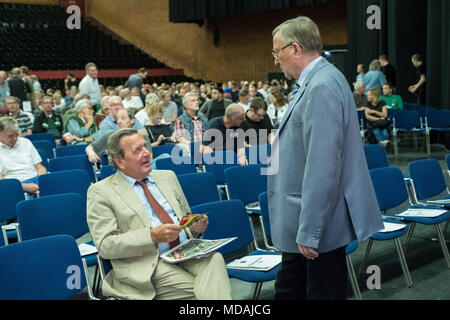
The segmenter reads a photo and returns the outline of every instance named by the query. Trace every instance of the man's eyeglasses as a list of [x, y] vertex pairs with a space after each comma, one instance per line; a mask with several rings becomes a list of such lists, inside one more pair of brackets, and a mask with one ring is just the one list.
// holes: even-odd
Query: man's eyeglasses
[[272, 50], [271, 52], [274, 58], [277, 59], [278, 59], [279, 53], [284, 49], [292, 45], [295, 42], [292, 42], [290, 43], [278, 50]]

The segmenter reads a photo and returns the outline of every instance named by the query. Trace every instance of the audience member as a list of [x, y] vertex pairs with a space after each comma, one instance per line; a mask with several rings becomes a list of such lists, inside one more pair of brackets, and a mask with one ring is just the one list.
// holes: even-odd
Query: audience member
[[[89, 96], [90, 100], [96, 111], [100, 108], [101, 102], [102, 97], [98, 79], [98, 73], [97, 66], [91, 62], [86, 64], [85, 68], [86, 74], [84, 78], [80, 81], [79, 85], [79, 89], [80, 93], [86, 94]], [[97, 105], [99, 106], [97, 109]]]
[[134, 111], [135, 112], [143, 108], [144, 105], [141, 98], [139, 88], [135, 87], [131, 89], [128, 100], [123, 100], [123, 102], [125, 109], [130, 109]]
[[74, 108], [75, 114], [68, 118], [67, 127], [67, 131], [71, 133], [71, 135], [75, 137], [71, 144], [84, 144], [93, 142], [98, 136], [97, 128], [94, 121], [93, 110], [89, 100], [84, 99], [77, 102]]
[[[29, 75], [29, 71], [28, 67], [24, 66], [20, 66], [20, 76], [25, 83], [26, 81], [27, 86], [30, 90], [27, 94], [27, 99], [22, 101], [22, 103], [26, 101], [27, 103], [31, 103], [31, 108], [35, 108], [38, 106], [36, 105], [35, 104], [35, 92], [32, 79], [31, 79]], [[30, 112], [33, 110], [25, 108], [25, 106], [26, 105], [22, 106], [24, 111], [28, 111]]]
[[202, 105], [200, 109], [200, 113], [204, 115], [208, 121], [216, 117], [224, 116], [225, 110], [232, 102], [231, 100], [223, 98], [223, 92], [222, 88], [217, 87], [212, 89], [212, 99], [206, 102]]
[[169, 124], [162, 124], [161, 121], [163, 118], [163, 108], [160, 102], [152, 102], [149, 106], [149, 112], [148, 110], [149, 119], [148, 124], [144, 126], [149, 137], [152, 146], [157, 146], [162, 145], [168, 143], [173, 143], [177, 141], [172, 137], [173, 130]]
[[227, 87], [224, 90], [223, 88], [224, 96], [223, 94], [224, 99], [227, 99], [232, 101], [232, 89]]
[[148, 73], [146, 69], [147, 68], [140, 68], [137, 73], [130, 75], [126, 82], [125, 81], [124, 87], [130, 89], [137, 87], [139, 91], [140, 93], [144, 82], [144, 79], [146, 79]]
[[267, 113], [269, 116], [274, 126], [278, 126], [281, 122], [288, 107], [285, 97], [280, 90], [271, 91], [270, 97], [270, 100], [271, 104], [270, 104], [267, 109]]
[[67, 112], [66, 104], [64, 100], [63, 98], [62, 100], [62, 96], [59, 92], [55, 92], [53, 95], [53, 100], [54, 106], [53, 110], [57, 113], [62, 115], [66, 110]]
[[64, 80], [64, 86], [65, 90], [70, 90], [73, 86], [78, 87], [79, 81], [77, 80], [72, 72], [68, 72], [65, 79]]
[[[231, 299], [231, 290], [223, 257], [218, 253], [198, 259], [193, 259], [175, 264], [168, 264], [159, 256], [186, 239], [198, 237], [206, 230], [208, 223], [207, 216], [185, 228], [179, 225], [180, 219], [191, 211], [177, 179], [172, 171], [152, 171], [150, 164], [150, 153], [145, 146], [145, 141], [136, 131], [129, 129], [121, 129], [109, 137], [107, 150], [110, 161], [119, 170], [116, 174], [93, 185], [88, 189], [87, 219], [91, 234], [99, 253], [103, 258], [110, 259], [113, 271], [107, 274], [102, 287], [103, 295], [129, 299]], [[123, 276], [124, 269], [131, 276]]]
[[258, 91], [263, 97], [264, 101], [269, 101], [270, 97], [270, 85], [267, 81], [262, 84], [262, 88], [258, 89]]
[[179, 142], [187, 144], [193, 142], [202, 142], [204, 132], [206, 128], [207, 124], [207, 120], [205, 116], [199, 113], [199, 103], [198, 96], [193, 93], [187, 93], [183, 98], [183, 104], [186, 111], [175, 121], [174, 126], [174, 136]]
[[[102, 135], [101, 135], [90, 144], [86, 148], [86, 154], [88, 155], [89, 161], [93, 163], [100, 162], [100, 156], [106, 154], [107, 143], [108, 139], [115, 131], [110, 131]], [[117, 122], [120, 129], [128, 128], [132, 128], [135, 121], [135, 117], [133, 111], [123, 109], [118, 112], [117, 118]], [[152, 148], [148, 135], [142, 134], [142, 130], [139, 131], [146, 141], [146, 146], [149, 151], [152, 152]]]
[[59, 140], [62, 136], [63, 132], [63, 122], [61, 116], [56, 114], [53, 110], [53, 99], [49, 96], [45, 96], [41, 99], [40, 106], [41, 111], [36, 115], [33, 126], [33, 133], [41, 133], [46, 132], [50, 133], [55, 137], [57, 145], [59, 144]]
[[34, 74], [29, 76], [32, 81], [33, 88], [35, 93], [42, 90], [42, 87], [39, 81], [38, 82], [38, 77]]
[[24, 113], [20, 108], [20, 100], [16, 97], [10, 96], [5, 99], [5, 105], [9, 111], [9, 116], [16, 120], [18, 124], [20, 132], [19, 133], [21, 137], [32, 134], [33, 123], [30, 118], [28, 114]]
[[20, 76], [21, 72], [20, 68], [16, 67], [12, 69], [11, 74], [11, 78], [7, 80], [8, 85], [10, 90], [10, 95], [19, 98], [19, 99], [22, 103], [21, 107], [23, 107], [23, 103], [24, 101], [28, 101], [27, 96], [31, 92], [31, 88], [28, 83], [23, 80]]
[[271, 131], [273, 128], [271, 120], [267, 112], [267, 105], [263, 99], [259, 97], [255, 97], [251, 103], [249, 110], [245, 114], [246, 118], [244, 122], [242, 122], [240, 127], [244, 130], [244, 134], [245, 140], [246, 145], [251, 145], [268, 144], [272, 143], [273, 135]]
[[381, 65], [379, 61], [380, 60], [373, 60], [369, 66], [369, 72], [366, 73], [363, 77], [363, 82], [364, 82], [366, 86], [366, 90], [365, 94], [367, 95], [368, 91], [371, 89], [378, 89], [380, 93], [381, 91], [382, 93], [382, 87], [387, 81], [386, 82], [386, 77], [384, 75], [381, 71]]
[[229, 81], [228, 83], [228, 87], [232, 89], [231, 95], [232, 99], [231, 97], [232, 102], [237, 103], [239, 100], [239, 91], [237, 87], [237, 85], [235, 81]]
[[239, 100], [238, 105], [240, 105], [246, 113], [250, 106], [250, 96], [247, 90], [240, 90], [239, 93]]
[[258, 89], [255, 83], [253, 82], [251, 82], [248, 87], [248, 91], [250, 96], [250, 103], [251, 103], [253, 98], [256, 97], [260, 97], [264, 99], [264, 97], [259, 91], [258, 93]]
[[102, 98], [101, 109], [96, 112], [94, 119], [97, 128], [100, 128], [100, 125], [103, 120], [108, 116], [110, 112], [109, 108], [110, 108], [110, 101], [111, 95], [110, 97], [109, 95]]
[[146, 95], [146, 100], [145, 98], [146, 103], [144, 108], [138, 112], [136, 113], [135, 118], [143, 125], [147, 124], [149, 120], [149, 116], [148, 115], [149, 109], [151, 102], [159, 102], [160, 100], [158, 95], [154, 93], [150, 93]]
[[5, 102], [6, 97], [10, 96], [10, 91], [8, 83], [6, 80], [7, 78], [7, 73], [4, 71], [0, 70], [0, 106], [2, 106]]
[[368, 120], [369, 127], [376, 139], [379, 144], [385, 147], [389, 142], [389, 133], [388, 129], [391, 123], [387, 119], [388, 115], [385, 101], [381, 100], [379, 91], [376, 89], [370, 89], [367, 96], [368, 101], [368, 105], [365, 109], [365, 115], [367, 122]]
[[365, 65], [363, 64], [358, 64], [357, 67], [356, 72], [357, 70], [357, 75], [355, 81], [356, 82], [363, 81], [363, 77], [365, 73]]
[[161, 104], [163, 108], [164, 112], [163, 117], [163, 123], [169, 124], [175, 121], [178, 115], [178, 108], [177, 104], [172, 101], [171, 102], [171, 97], [170, 93], [166, 90], [165, 90], [161, 92], [160, 96]]
[[411, 59], [412, 63], [415, 68], [416, 72], [416, 83], [408, 88], [408, 91], [416, 96], [417, 100], [417, 104], [421, 105], [425, 105], [426, 93], [426, 65], [420, 54], [414, 54]]
[[402, 109], [404, 108], [402, 99], [400, 95], [394, 94], [393, 93], [393, 87], [388, 81], [383, 87], [383, 94], [380, 98], [385, 102], [388, 109]]
[[45, 167], [41, 164], [42, 160], [38, 152], [30, 140], [19, 136], [19, 126], [16, 120], [11, 117], [0, 117], [0, 179], [17, 179], [21, 182], [24, 191], [31, 194], [36, 194], [39, 190], [37, 179], [38, 176], [47, 173]]
[[202, 152], [207, 153], [224, 150], [232, 150], [237, 153], [238, 158], [240, 165], [245, 165], [246, 161], [244, 145], [244, 137], [242, 129], [240, 129], [241, 124], [246, 119], [244, 110], [237, 104], [232, 103], [227, 108], [224, 115], [211, 119], [207, 124], [206, 130], [203, 136], [203, 145]]
[[360, 110], [364, 110], [366, 106], [367, 108], [368, 103], [366, 94], [365, 93], [365, 86], [364, 82], [360, 81], [359, 81], [354, 84], [354, 89], [353, 95], [358, 112]]
[[396, 75], [396, 71], [394, 67], [390, 63], [386, 55], [382, 55], [379, 57], [379, 61], [382, 68], [382, 71], [386, 78], [386, 81], [390, 83], [393, 89], [397, 87]]
[[[121, 98], [117, 96], [113, 96], [109, 98], [110, 105], [109, 109], [110, 113], [101, 123], [99, 129], [99, 134], [101, 135], [106, 133], [110, 131], [118, 130], [117, 118], [117, 114], [120, 110], [124, 109]], [[132, 129], [139, 130], [144, 128], [142, 124], [136, 119], [134, 125]]]

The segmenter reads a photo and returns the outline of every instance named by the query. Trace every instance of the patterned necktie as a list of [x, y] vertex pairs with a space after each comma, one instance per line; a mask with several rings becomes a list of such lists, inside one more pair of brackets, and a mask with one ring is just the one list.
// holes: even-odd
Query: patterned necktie
[[[173, 224], [173, 221], [169, 215], [166, 211], [153, 196], [148, 188], [146, 184], [146, 179], [140, 181], [136, 181], [136, 184], [140, 185], [143, 189], [145, 195], [154, 212], [163, 224]], [[171, 249], [180, 244], [180, 241], [178, 236], [175, 240], [169, 243]]]
[[297, 94], [300, 87], [299, 83], [297, 81], [291, 95], [290, 101], [292, 101], [292, 100], [296, 95]]

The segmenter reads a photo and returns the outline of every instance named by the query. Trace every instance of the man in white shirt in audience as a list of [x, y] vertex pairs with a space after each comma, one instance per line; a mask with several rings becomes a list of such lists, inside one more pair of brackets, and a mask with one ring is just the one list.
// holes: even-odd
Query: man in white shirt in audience
[[45, 167], [41, 164], [42, 160], [38, 152], [30, 140], [19, 136], [19, 126], [16, 120], [11, 117], [4, 117], [0, 119], [0, 179], [5, 179], [14, 178], [19, 180], [22, 184], [24, 191], [31, 194], [35, 194], [38, 192], [39, 188], [37, 184], [37, 176], [48, 173]]
[[85, 71], [86, 71], [86, 75], [81, 81], [79, 85], [80, 94], [81, 93], [89, 95], [92, 105], [101, 105], [102, 98], [99, 84], [98, 79], [98, 71], [96, 65], [91, 62], [86, 64]]

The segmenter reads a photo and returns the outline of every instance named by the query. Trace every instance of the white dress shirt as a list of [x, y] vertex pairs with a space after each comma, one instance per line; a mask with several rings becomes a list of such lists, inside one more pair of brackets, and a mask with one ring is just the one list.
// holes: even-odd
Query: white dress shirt
[[29, 139], [19, 137], [16, 143], [12, 148], [0, 142], [0, 171], [5, 179], [14, 178], [19, 180], [22, 182], [37, 176], [35, 165], [42, 162], [42, 160], [37, 150]]
[[99, 85], [98, 79], [93, 79], [90, 75], [86, 75], [81, 81], [79, 85], [80, 94], [81, 93], [89, 95], [91, 103], [94, 104], [101, 104], [102, 97], [101, 96], [101, 91]]
[[[149, 216], [153, 228], [154, 228], [162, 224], [161, 220], [157, 216], [147, 199], [144, 193], [143, 189], [140, 185], [136, 185], [137, 180], [126, 175], [119, 171], [130, 185], [136, 193], [141, 202]], [[150, 192], [159, 204], [164, 208], [175, 224], [179, 224], [180, 221], [174, 212], [166, 198], [163, 195], [158, 188], [155, 182], [152, 178], [148, 176], [146, 180], [146, 184]], [[160, 254], [162, 254], [170, 250], [170, 246], [168, 242], [161, 243], [158, 243], [158, 247]], [[186, 233], [183, 228], [179, 235], [180, 243], [184, 241], [188, 238]]]

